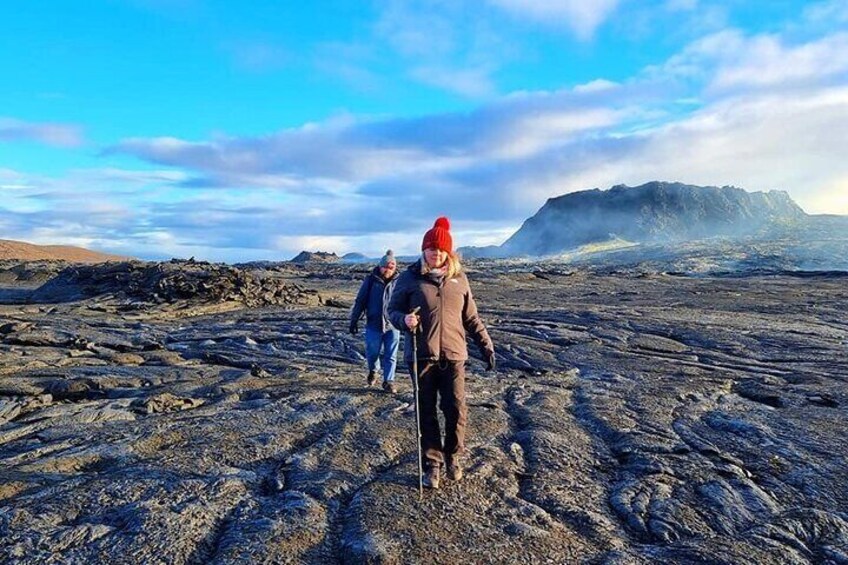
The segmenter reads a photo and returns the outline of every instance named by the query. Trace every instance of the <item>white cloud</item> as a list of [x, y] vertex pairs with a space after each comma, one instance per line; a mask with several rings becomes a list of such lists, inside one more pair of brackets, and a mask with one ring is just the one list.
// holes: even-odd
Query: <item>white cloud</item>
[[303, 250], [314, 251], [332, 251], [339, 250], [340, 255], [348, 251], [340, 251], [348, 248], [348, 238], [341, 236], [281, 236], [274, 239], [274, 245], [277, 250], [287, 254], [293, 255]]
[[322, 43], [316, 46], [312, 62], [313, 66], [321, 72], [341, 80], [348, 86], [358, 91], [376, 94], [385, 92], [389, 78], [369, 68], [377, 66], [378, 60], [373, 47], [362, 43], [352, 42], [348, 43], [335, 41]]
[[224, 138], [213, 141], [191, 142], [172, 138], [126, 139], [106, 152], [128, 154], [159, 164], [187, 168], [217, 184], [275, 187], [292, 193], [298, 191], [314, 194], [334, 186], [334, 193], [348, 193], [358, 185], [375, 182], [382, 178], [421, 174], [429, 175], [462, 170], [482, 159], [506, 159], [525, 158], [550, 146], [563, 144], [582, 132], [597, 131], [626, 121], [632, 110], [617, 107], [628, 92], [644, 99], [644, 94], [623, 87], [609, 96], [615, 89], [608, 87], [548, 93], [527, 93], [514, 95], [467, 114], [441, 114], [412, 119], [392, 119], [377, 121], [334, 120], [325, 124], [315, 124], [254, 138]]
[[490, 75], [492, 69], [482, 68], [452, 69], [444, 67], [420, 67], [411, 71], [411, 76], [420, 82], [446, 90], [471, 98], [482, 98], [494, 94], [495, 88]]
[[0, 182], [8, 179], [15, 183], [16, 189], [3, 193], [4, 198], [0, 206], [0, 223], [5, 237], [38, 243], [81, 245], [101, 250], [124, 252], [132, 247], [136, 232], [141, 229], [148, 229], [148, 224], [159, 220], [149, 217], [150, 198], [169, 198], [169, 187], [186, 176], [182, 172], [157, 170], [137, 171], [114, 168], [73, 170], [61, 177], [34, 175], [7, 169], [0, 170]]
[[0, 189], [11, 191], [20, 191], [29, 189], [32, 186], [27, 183], [25, 175], [24, 175], [17, 171], [6, 168], [0, 168]]
[[803, 43], [791, 45], [781, 35], [767, 35], [747, 36], [740, 30], [728, 29], [704, 37], [687, 46], [681, 53], [672, 57], [664, 65], [649, 68], [646, 74], [650, 76], [673, 77], [705, 83], [707, 93], [716, 94], [745, 91], [752, 89], [783, 88], [821, 84], [831, 81], [844, 81], [848, 75], [848, 33], [836, 33]]
[[548, 25], [559, 25], [569, 27], [577, 37], [585, 40], [591, 38], [597, 29], [615, 10], [619, 4], [619, 0], [596, 0], [589, 2], [582, 0], [488, 0], [493, 4], [511, 13], [517, 17], [530, 19]]
[[95, 169], [83, 169], [72, 171], [71, 175], [82, 180], [99, 183], [117, 181], [122, 183], [146, 185], [150, 184], [167, 183], [176, 184], [188, 180], [188, 175], [182, 171], [170, 170], [132, 170], [108, 167]]
[[0, 117], [0, 142], [25, 141], [35, 141], [49, 145], [64, 147], [75, 147], [83, 144], [81, 129], [77, 126], [67, 124], [47, 123], [36, 123], [23, 121], [11, 118]]
[[486, 13], [478, 4], [464, 0], [455, 1], [435, 0], [388, 0], [381, 3], [382, 9], [380, 19], [373, 29], [377, 40], [385, 43], [388, 52], [398, 57], [408, 79], [469, 98], [486, 98], [496, 93], [494, 74], [515, 57], [516, 48], [512, 38], [495, 30]]
[[848, 0], [830, 0], [822, 2], [812, 3], [805, 8], [803, 18], [806, 23], [823, 24], [830, 26], [848, 23]]
[[733, 50], [727, 49], [720, 53], [720, 67], [711, 84], [711, 88], [722, 91], [747, 87], [759, 87], [782, 86], [801, 84], [811, 81], [820, 81], [848, 72], [848, 33], [840, 33], [812, 42], [797, 46], [786, 46], [777, 36], [759, 36], [744, 41]]
[[63, 245], [83, 247], [91, 249], [96, 248], [98, 243], [96, 238], [81, 236], [73, 236], [69, 234], [84, 228], [81, 224], [68, 224], [60, 227], [42, 228], [41, 227], [33, 229], [26, 242], [38, 245]]
[[604, 79], [596, 79], [586, 83], [575, 86], [574, 91], [581, 93], [587, 93], [607, 91], [612, 90], [620, 86], [618, 83]]
[[403, 55], [409, 57], [444, 57], [454, 53], [459, 46], [458, 22], [456, 10], [457, 6], [453, 6], [449, 3], [434, 1], [420, 1], [390, 0], [385, 3], [380, 18], [375, 27], [378, 35], [386, 39], [390, 45]]

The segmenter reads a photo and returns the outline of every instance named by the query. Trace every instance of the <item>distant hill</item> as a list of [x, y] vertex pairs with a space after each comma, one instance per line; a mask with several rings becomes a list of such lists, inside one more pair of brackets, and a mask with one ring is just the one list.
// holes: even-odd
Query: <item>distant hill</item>
[[595, 189], [571, 193], [551, 199], [500, 247], [464, 248], [465, 256], [509, 256], [532, 255], [537, 256], [555, 254], [587, 244], [619, 239], [637, 243], [653, 243], [696, 240], [716, 236], [748, 236], [777, 227], [802, 222], [807, 216], [785, 191], [750, 192], [734, 187], [709, 187], [654, 181], [635, 187], [618, 185], [606, 190]]
[[373, 260], [361, 253], [356, 252], [352, 252], [342, 255], [340, 259], [342, 262], [351, 263], [363, 263], [372, 261]]
[[290, 260], [293, 263], [312, 263], [316, 262], [325, 263], [336, 263], [341, 261], [341, 258], [333, 252], [328, 252], [318, 251], [314, 252], [302, 251], [299, 254]]
[[48, 245], [37, 245], [19, 241], [0, 239], [0, 260], [39, 261], [49, 260], [64, 261], [74, 263], [99, 263], [109, 261], [118, 261], [130, 259], [129, 257], [102, 253], [74, 246]]

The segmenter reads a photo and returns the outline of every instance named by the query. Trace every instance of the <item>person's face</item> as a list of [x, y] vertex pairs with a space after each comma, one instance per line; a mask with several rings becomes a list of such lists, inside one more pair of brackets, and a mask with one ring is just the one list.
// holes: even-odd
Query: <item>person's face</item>
[[430, 268], [441, 268], [446, 262], [448, 255], [447, 251], [431, 248], [427, 248], [424, 252], [425, 260]]
[[384, 278], [388, 278], [392, 276], [396, 269], [396, 262], [390, 262], [386, 267], [380, 267], [381, 274]]

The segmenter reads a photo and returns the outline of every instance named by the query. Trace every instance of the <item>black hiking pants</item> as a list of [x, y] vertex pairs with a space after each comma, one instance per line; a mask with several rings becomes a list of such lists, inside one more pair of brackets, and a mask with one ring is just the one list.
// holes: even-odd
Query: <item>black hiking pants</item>
[[[467, 420], [467, 409], [465, 395], [465, 369], [463, 361], [431, 361], [419, 360], [419, 412], [421, 420], [421, 448], [424, 454], [425, 466], [439, 466], [448, 458], [462, 454], [465, 448], [465, 435]], [[445, 421], [445, 435], [443, 444], [437, 412], [437, 396]], [[413, 374], [411, 363], [409, 374]]]

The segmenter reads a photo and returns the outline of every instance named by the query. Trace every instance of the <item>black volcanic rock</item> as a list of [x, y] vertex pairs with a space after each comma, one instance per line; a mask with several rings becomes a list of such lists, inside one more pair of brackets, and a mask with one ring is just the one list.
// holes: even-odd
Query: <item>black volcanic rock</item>
[[48, 281], [69, 265], [69, 262], [53, 260], [24, 262], [17, 260], [0, 260], [0, 285], [35, 286], [39, 286]]
[[[349, 311], [301, 303], [211, 311], [191, 308], [123, 310], [124, 299], [106, 296], [41, 305], [0, 304], [0, 563], [35, 565], [63, 563], [306, 563], [731, 563], [764, 565], [846, 563], [848, 536], [845, 423], [848, 418], [845, 278], [827, 274], [697, 277], [619, 269], [601, 274], [556, 263], [503, 261], [469, 269], [477, 301], [498, 353], [497, 371], [486, 373], [474, 347], [467, 366], [468, 421], [464, 479], [419, 495], [416, 421], [412, 380], [399, 373], [397, 395], [366, 388], [362, 336], [348, 335]], [[306, 285], [321, 275], [321, 290], [352, 299], [361, 281], [362, 265], [288, 264], [281, 280]], [[229, 275], [200, 279], [210, 264], [162, 264], [177, 291], [194, 282], [217, 285]]]
[[534, 216], [525, 221], [521, 228], [501, 246], [501, 255], [542, 255], [556, 253], [590, 243], [608, 240], [614, 236], [633, 242], [663, 242], [692, 240], [716, 236], [750, 235], [777, 225], [794, 223], [804, 219], [807, 215], [784, 191], [750, 192], [734, 187], [705, 187], [655, 181], [636, 187], [619, 185], [605, 191], [598, 189], [577, 192], [550, 199]]
[[149, 263], [136, 261], [74, 266], [69, 266], [34, 291], [30, 297], [34, 302], [69, 301], [108, 295], [152, 303], [169, 303], [187, 300], [205, 303], [238, 302], [250, 306], [300, 304], [315, 304], [319, 302], [318, 293], [291, 282], [283, 277], [273, 276], [267, 271], [249, 270], [221, 264], [176, 259], [168, 262]]

